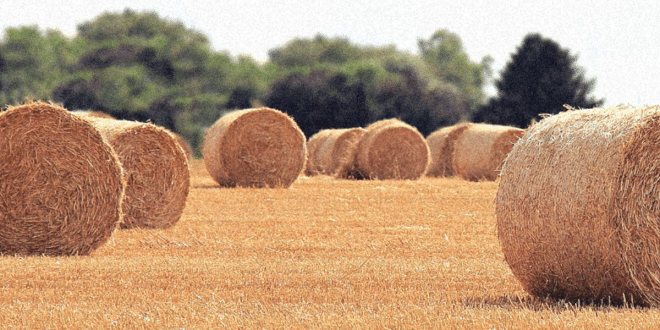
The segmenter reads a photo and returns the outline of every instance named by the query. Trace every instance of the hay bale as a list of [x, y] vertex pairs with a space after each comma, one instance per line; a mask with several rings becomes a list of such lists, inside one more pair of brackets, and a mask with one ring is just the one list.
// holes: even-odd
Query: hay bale
[[131, 121], [82, 116], [96, 127], [104, 136], [116, 152], [122, 165], [126, 182], [125, 196], [122, 207], [124, 215], [121, 225], [121, 229], [129, 229], [137, 227], [151, 229], [161, 229], [171, 227], [179, 221], [184, 208], [189, 191], [190, 177], [187, 159], [182, 149], [171, 132], [154, 124]]
[[314, 157], [310, 157], [318, 167], [319, 173], [345, 179], [360, 177], [355, 164], [355, 156], [358, 143], [365, 132], [365, 128], [348, 128], [344, 129], [334, 129], [324, 130], [329, 133], [317, 148]]
[[570, 111], [546, 118], [529, 128], [507, 157], [502, 170], [496, 201], [498, 236], [507, 263], [526, 291], [535, 296], [594, 302], [631, 303], [658, 306], [660, 301], [660, 194], [658, 183], [660, 179], [660, 106], [648, 107], [620, 107]]
[[424, 138], [415, 128], [397, 119], [389, 119], [376, 122], [368, 126], [357, 147], [356, 158], [356, 167], [363, 177], [367, 179], [405, 179], [414, 180], [420, 178], [427, 169], [430, 157], [430, 151]]
[[312, 176], [322, 174], [322, 169], [315, 158], [317, 154], [318, 149], [323, 143], [332, 133], [332, 131], [328, 129], [324, 129], [312, 135], [308, 140], [306, 144], [307, 154], [307, 159], [305, 168], [304, 173], [307, 176]]
[[430, 134], [426, 140], [430, 150], [431, 156], [429, 167], [426, 173], [427, 176], [434, 177], [449, 177], [454, 175], [453, 164], [453, 159], [455, 142], [468, 127], [473, 124], [469, 123], [461, 123], [455, 125], [441, 128]]
[[76, 117], [60, 106], [43, 102], [29, 102], [0, 113], [0, 205], [0, 253], [12, 255], [87, 255], [107, 241], [121, 220], [121, 203], [124, 187], [121, 175], [121, 168], [117, 156], [98, 131], [87, 122]]
[[502, 163], [513, 146], [524, 133], [524, 130], [514, 127], [500, 125], [480, 124], [472, 124], [459, 136], [455, 142], [453, 158], [453, 170], [456, 175], [466, 180], [474, 181], [487, 180], [493, 181], [498, 177]]
[[188, 161], [188, 163], [190, 163], [194, 157], [194, 153], [192, 147], [188, 141], [182, 136], [176, 133], [170, 131], [170, 132], [174, 137], [176, 141], [180, 146], [183, 150], [186, 157]]
[[239, 110], [228, 113], [216, 121], [205, 134], [203, 145], [204, 162], [209, 173], [221, 186], [232, 187], [236, 186], [251, 187], [289, 187], [303, 171], [307, 154], [305, 136], [293, 119], [276, 109], [264, 107], [258, 108]]
[[100, 118], [112, 119], [116, 119], [116, 118], [106, 113], [101, 111], [91, 110], [76, 110], [72, 111], [72, 113], [78, 116], [86, 116]]

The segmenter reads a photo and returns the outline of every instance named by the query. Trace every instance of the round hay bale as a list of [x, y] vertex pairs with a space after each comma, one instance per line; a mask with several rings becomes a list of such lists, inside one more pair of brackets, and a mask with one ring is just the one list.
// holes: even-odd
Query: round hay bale
[[357, 147], [356, 158], [356, 168], [364, 178], [381, 180], [390, 179], [403, 179], [412, 180], [419, 179], [427, 169], [430, 157], [430, 152], [426, 141], [417, 129], [397, 119], [389, 119], [376, 122], [368, 126]]
[[303, 171], [307, 154], [305, 136], [293, 119], [278, 110], [264, 107], [233, 111], [223, 116], [214, 123], [205, 134], [203, 145], [204, 164], [214, 180], [222, 186], [231, 187], [239, 186], [246, 187], [289, 187]]
[[428, 136], [426, 140], [430, 150], [431, 158], [429, 166], [426, 175], [432, 177], [449, 177], [454, 175], [453, 164], [453, 159], [455, 142], [466, 129], [473, 124], [469, 123], [462, 123], [451, 126], [444, 127], [435, 131]]
[[114, 151], [104, 140], [100, 132], [87, 122], [76, 117], [60, 106], [43, 102], [29, 102], [0, 113], [0, 205], [0, 253], [11, 255], [87, 255], [107, 241], [121, 220], [121, 204], [124, 186], [121, 174], [122, 169]]
[[513, 273], [527, 292], [538, 297], [552, 297], [574, 301], [621, 304], [634, 304], [658, 306], [660, 299], [660, 174], [660, 106], [648, 107], [620, 107], [569, 111], [545, 118], [530, 128], [509, 154], [503, 166], [496, 201], [498, 235], [504, 256]]
[[83, 117], [99, 130], [114, 149], [118, 156], [123, 168], [126, 185], [124, 201], [122, 206], [124, 217], [120, 227], [125, 230], [138, 227], [149, 229], [162, 229], [170, 227], [178, 222], [184, 209], [190, 186], [190, 174], [188, 168], [188, 162], [183, 150], [169, 130], [150, 123], [90, 117]]
[[75, 110], [70, 112], [78, 116], [86, 116], [100, 118], [112, 119], [116, 119], [116, 118], [106, 113], [101, 111], [91, 110]]
[[174, 137], [177, 142], [183, 150], [186, 157], [188, 161], [188, 163], [190, 163], [194, 157], [194, 153], [192, 147], [188, 141], [182, 136], [176, 133], [170, 131], [170, 132]]
[[455, 142], [453, 158], [453, 170], [456, 175], [466, 180], [474, 181], [487, 180], [493, 181], [497, 179], [501, 168], [502, 163], [519, 138], [524, 134], [524, 130], [514, 127], [498, 125], [482, 124], [472, 124], [465, 129]]
[[365, 132], [365, 128], [347, 128], [345, 129], [334, 129], [326, 130], [329, 134], [321, 143], [316, 152], [313, 158], [318, 167], [320, 173], [344, 179], [360, 177], [355, 164], [355, 158], [356, 150], [359, 140]]
[[332, 132], [330, 129], [324, 129], [312, 135], [309, 139], [306, 144], [307, 154], [307, 159], [305, 168], [304, 173], [307, 176], [312, 176], [322, 174], [322, 169], [318, 163], [316, 159], [317, 152], [319, 148]]

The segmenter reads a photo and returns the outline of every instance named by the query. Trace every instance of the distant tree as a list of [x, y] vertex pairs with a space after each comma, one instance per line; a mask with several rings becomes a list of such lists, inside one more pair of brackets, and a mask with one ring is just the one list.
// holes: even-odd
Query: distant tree
[[281, 47], [273, 49], [269, 51], [269, 57], [272, 62], [278, 65], [286, 68], [303, 67], [314, 67], [325, 63], [330, 64], [339, 65], [358, 58], [362, 52], [361, 48], [356, 45], [351, 44], [348, 39], [342, 38], [329, 38], [319, 34], [312, 39], [308, 38], [298, 38], [291, 41]]
[[307, 137], [308, 137], [325, 128], [345, 128], [367, 126], [369, 119], [369, 111], [363, 87], [359, 84], [351, 84], [347, 76], [342, 73], [334, 73], [323, 71], [314, 71], [308, 75], [300, 74], [294, 74], [278, 80], [265, 92], [262, 103], [267, 106], [286, 112], [293, 117]]
[[561, 48], [558, 43], [539, 34], [529, 34], [524, 39], [522, 44], [517, 49], [501, 74], [501, 78], [495, 84], [498, 91], [497, 96], [493, 98], [474, 115], [474, 121], [527, 127], [532, 120], [540, 120], [539, 114], [547, 113], [554, 114], [564, 110], [563, 105], [567, 104], [575, 108], [590, 108], [602, 105], [604, 99], [597, 99], [589, 95], [595, 86], [595, 79], [585, 80], [584, 70], [576, 64], [577, 56], [571, 55], [568, 49]]
[[485, 102], [485, 94], [483, 88], [486, 82], [491, 77], [491, 69], [492, 57], [486, 56], [478, 63], [470, 61], [469, 57], [463, 48], [462, 41], [458, 35], [447, 30], [442, 29], [435, 32], [428, 40], [418, 39], [418, 49], [429, 73], [444, 84], [451, 84], [457, 89], [467, 105], [470, 111], [476, 111], [478, 107]]

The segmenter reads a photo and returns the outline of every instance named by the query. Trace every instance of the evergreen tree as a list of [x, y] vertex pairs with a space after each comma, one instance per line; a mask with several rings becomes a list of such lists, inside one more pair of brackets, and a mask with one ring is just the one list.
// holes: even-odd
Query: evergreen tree
[[568, 49], [561, 48], [558, 43], [539, 34], [529, 34], [524, 39], [522, 45], [518, 47], [510, 62], [506, 66], [496, 84], [499, 93], [485, 105], [480, 108], [473, 118], [473, 121], [526, 127], [534, 120], [540, 120], [539, 114], [555, 114], [564, 110], [563, 104], [567, 104], [575, 108], [591, 108], [600, 106], [605, 101], [589, 95], [595, 86], [595, 79], [585, 80], [584, 70], [576, 64], [577, 56], [571, 55]]

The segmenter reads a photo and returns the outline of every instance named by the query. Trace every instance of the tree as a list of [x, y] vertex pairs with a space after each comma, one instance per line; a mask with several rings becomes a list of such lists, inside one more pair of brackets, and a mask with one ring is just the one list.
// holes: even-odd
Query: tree
[[509, 125], [525, 128], [534, 120], [540, 120], [539, 114], [555, 114], [564, 110], [563, 105], [567, 104], [575, 108], [591, 108], [600, 106], [605, 101], [589, 95], [595, 86], [595, 79], [585, 79], [584, 70], [576, 64], [577, 56], [571, 55], [568, 49], [562, 48], [558, 43], [539, 34], [528, 34], [501, 74], [501, 78], [495, 83], [499, 93], [479, 110], [472, 119], [475, 121]]
[[304, 133], [308, 137], [325, 128], [347, 128], [364, 126], [368, 125], [369, 115], [363, 85], [349, 83], [348, 77], [342, 73], [335, 73], [324, 71], [314, 71], [308, 75], [294, 74], [276, 81], [266, 92], [262, 100], [264, 105], [286, 112], [293, 117]]
[[418, 44], [419, 51], [421, 56], [428, 68], [428, 71], [438, 80], [446, 84], [451, 84], [459, 91], [470, 111], [476, 111], [479, 106], [485, 101], [485, 95], [483, 88], [486, 80], [490, 78], [491, 72], [490, 66], [493, 59], [489, 56], [485, 56], [480, 63], [471, 62], [463, 47], [461, 39], [458, 35], [447, 30], [442, 29], [435, 32], [429, 40], [419, 39]]

